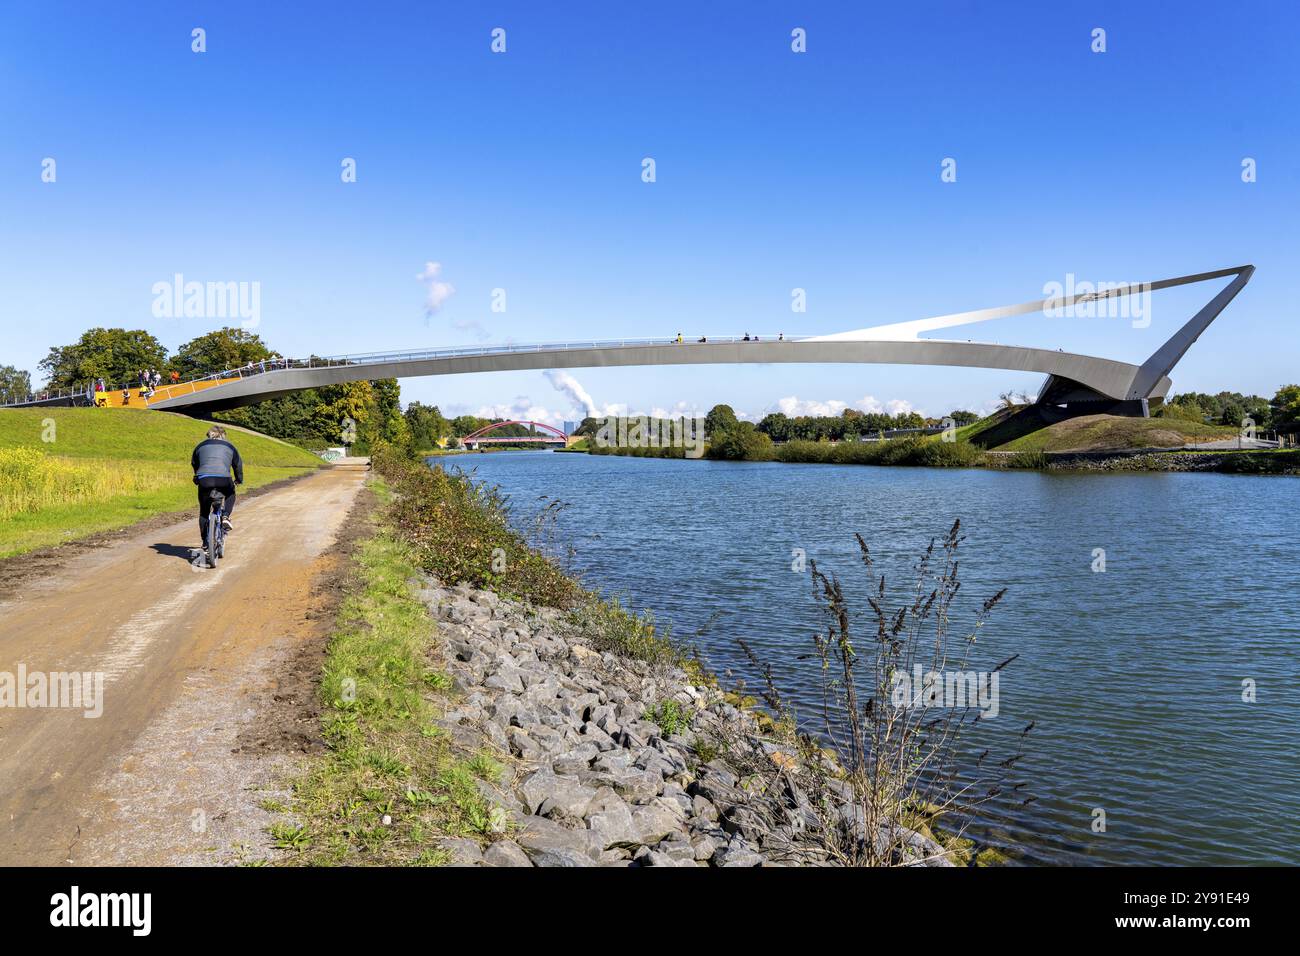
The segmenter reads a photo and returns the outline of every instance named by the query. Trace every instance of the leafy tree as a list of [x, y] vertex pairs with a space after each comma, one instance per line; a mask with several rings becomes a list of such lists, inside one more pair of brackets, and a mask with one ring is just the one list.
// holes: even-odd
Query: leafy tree
[[1218, 420], [1220, 424], [1226, 425], [1239, 426], [1245, 416], [1245, 410], [1243, 405], [1233, 401], [1222, 403]]
[[[366, 453], [374, 439], [384, 436], [377, 422], [376, 411], [377, 405], [371, 383], [362, 381], [304, 390], [245, 407], [217, 413], [220, 420], [242, 425], [315, 450], [328, 445], [350, 444], [359, 453]], [[400, 443], [405, 433], [399, 432], [395, 436]]]
[[367, 380], [327, 386], [316, 390], [319, 400], [312, 412], [313, 429], [331, 444], [355, 445], [359, 453], [364, 453], [377, 433], [374, 426], [376, 402], [372, 385]]
[[1279, 388], [1275, 395], [1269, 402], [1271, 411], [1270, 418], [1271, 426], [1281, 431], [1295, 431], [1300, 424], [1300, 385], [1290, 384]]
[[728, 430], [736, 425], [738, 420], [734, 411], [730, 405], [720, 404], [713, 407], [705, 418], [705, 432], [707, 436], [712, 437]]
[[184, 379], [197, 378], [273, 358], [279, 357], [277, 353], [268, 348], [258, 335], [241, 328], [226, 327], [197, 337], [182, 345], [172, 358], [172, 366]]
[[456, 437], [462, 437], [469, 434], [490, 423], [489, 419], [482, 419], [475, 416], [467, 415], [461, 415], [451, 421], [452, 434]]
[[956, 425], [960, 427], [971, 424], [979, 420], [979, 416], [974, 412], [963, 410], [953, 410], [947, 417], [951, 418]]
[[307, 447], [318, 449], [336, 441], [319, 432], [315, 411], [321, 400], [317, 390], [310, 389], [282, 396], [240, 408], [219, 412], [214, 416], [220, 420], [240, 425]]
[[763, 460], [771, 457], [772, 442], [770, 437], [748, 422], [737, 422], [733, 427], [712, 433], [708, 450], [709, 457], [732, 460]]
[[1185, 393], [1169, 397], [1160, 411], [1160, 416], [1239, 426], [1243, 418], [1248, 416], [1260, 427], [1270, 426], [1272, 417], [1271, 403], [1261, 396], [1224, 391], [1213, 395], [1193, 392]]
[[920, 428], [924, 426], [926, 419], [916, 411], [904, 412], [900, 412], [895, 417], [895, 428]]
[[788, 416], [780, 412], [767, 414], [756, 426], [759, 431], [765, 433], [774, 441], [789, 441], [793, 436], [793, 425]]
[[399, 447], [407, 448], [411, 446], [411, 433], [400, 407], [400, 386], [395, 378], [370, 381], [373, 402], [373, 406], [364, 425], [363, 432], [369, 446], [377, 439]]
[[1178, 402], [1168, 402], [1154, 413], [1154, 417], [1166, 418], [1202, 423], [1206, 420], [1204, 410], [1198, 404]]
[[32, 392], [30, 376], [28, 372], [20, 370], [11, 365], [0, 366], [0, 396], [20, 397], [24, 398]]
[[167, 365], [166, 348], [148, 331], [97, 327], [87, 331], [72, 345], [52, 347], [39, 366], [47, 375], [49, 387], [58, 388], [84, 385], [102, 376], [110, 386], [134, 382], [140, 370], [152, 368], [161, 369]]
[[426, 406], [419, 402], [412, 402], [407, 407], [404, 414], [411, 436], [412, 446], [418, 450], [426, 450], [435, 448], [442, 437], [451, 434], [451, 425], [442, 414], [437, 406]]
[[[1270, 401], [1260, 396], [1251, 395], [1244, 398], [1242, 402], [1243, 414], [1251, 418], [1257, 427], [1272, 427], [1272, 410]], [[1241, 418], [1239, 417], [1233, 424], [1240, 426]]]

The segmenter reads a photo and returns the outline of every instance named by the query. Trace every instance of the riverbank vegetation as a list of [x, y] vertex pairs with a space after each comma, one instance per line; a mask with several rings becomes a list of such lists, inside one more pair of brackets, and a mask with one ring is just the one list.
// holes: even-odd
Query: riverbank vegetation
[[475, 481], [463, 473], [425, 465], [396, 447], [380, 447], [372, 457], [373, 468], [391, 484], [395, 496], [385, 515], [397, 535], [412, 548], [418, 565], [450, 586], [465, 582], [546, 606], [572, 607], [580, 597], [580, 588], [550, 559], [531, 548], [523, 536], [510, 526], [506, 503], [495, 488]]
[[[195, 507], [190, 458], [194, 446], [203, 438], [210, 424], [175, 414], [129, 409], [42, 408], [0, 411], [0, 557], [7, 557], [121, 528], [157, 515]], [[323, 465], [320, 459], [303, 450], [262, 435], [232, 429], [231, 435], [245, 462], [245, 488], [250, 490], [284, 478], [304, 475]]]
[[494, 591], [501, 596], [568, 611], [573, 622], [599, 649], [654, 663], [690, 663], [692, 654], [656, 630], [652, 620], [625, 609], [616, 598], [604, 599], [588, 590], [561, 567], [554, 535], [554, 519], [563, 506], [552, 501], [530, 520], [532, 535], [526, 536], [513, 524], [509, 503], [498, 490], [455, 468], [430, 467], [401, 448], [384, 446], [371, 457], [374, 469], [390, 486], [393, 498], [381, 514], [387, 529], [408, 548], [416, 565], [449, 587], [464, 584]]
[[839, 443], [795, 441], [777, 447], [771, 457], [778, 461], [810, 463], [942, 467], [973, 467], [983, 463], [983, 457], [979, 449], [967, 443], [945, 442], [935, 437], [913, 437], [874, 442]]
[[[999, 799], [1025, 805], [1034, 800], [1016, 769], [1034, 722], [1005, 727], [1000, 734], [982, 733], [978, 749], [965, 742], [980, 716], [998, 716], [997, 676], [1019, 655], [1011, 655], [979, 672], [972, 658], [979, 638], [981, 653], [988, 655], [986, 623], [1007, 591], [994, 592], [971, 613], [960, 613], [955, 603], [960, 587], [958, 554], [965, 538], [958, 520], [940, 539], [931, 541], [915, 565], [915, 576], [895, 591], [878, 568], [864, 537], [856, 535], [868, 609], [860, 616], [839, 576], [809, 561], [809, 572], [824, 625], [812, 638], [811, 654], [820, 678], [820, 705], [801, 714], [779, 687], [772, 662], [762, 660], [742, 641], [742, 647], [763, 682], [761, 696], [772, 717], [768, 732], [791, 747], [786, 754], [725, 733], [717, 741], [721, 754], [761, 789], [780, 789], [791, 766], [804, 767], [807, 824], [839, 865], [882, 867], [904, 855], [917, 831], [945, 848], [947, 858], [972, 866], [1001, 862], [1005, 857], [967, 836], [968, 823], [984, 804]], [[832, 795], [849, 798], [850, 821]], [[927, 674], [936, 684], [915, 685], [913, 676]], [[876, 840], [861, 840], [861, 831], [878, 835]]]

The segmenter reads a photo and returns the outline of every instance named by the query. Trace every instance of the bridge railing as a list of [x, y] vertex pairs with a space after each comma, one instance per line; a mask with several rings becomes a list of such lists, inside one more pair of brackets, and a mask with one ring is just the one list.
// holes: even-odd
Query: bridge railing
[[26, 405], [36, 405], [88, 397], [94, 394], [93, 389], [83, 386], [78, 387], [36, 390], [23, 395], [8, 392], [0, 394], [0, 407], [10, 407]]

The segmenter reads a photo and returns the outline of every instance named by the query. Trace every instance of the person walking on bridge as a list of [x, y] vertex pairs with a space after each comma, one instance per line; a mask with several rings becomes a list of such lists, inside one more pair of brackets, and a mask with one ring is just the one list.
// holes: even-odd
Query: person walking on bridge
[[235, 504], [236, 484], [243, 483], [243, 462], [236, 447], [226, 439], [225, 428], [214, 424], [208, 431], [206, 439], [198, 444], [193, 451], [191, 463], [194, 474], [194, 481], [198, 488], [199, 522], [203, 547], [207, 549], [208, 520], [211, 510], [210, 492], [215, 488], [225, 496], [222, 526], [228, 532], [234, 529], [229, 519]]

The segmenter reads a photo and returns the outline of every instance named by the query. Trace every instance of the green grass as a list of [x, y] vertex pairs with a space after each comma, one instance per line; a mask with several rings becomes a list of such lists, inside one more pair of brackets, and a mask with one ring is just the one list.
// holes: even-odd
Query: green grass
[[971, 424], [957, 429], [955, 436], [957, 443], [970, 444], [982, 449], [995, 448], [1045, 427], [1046, 423], [1032, 406], [1014, 406], [1001, 409]]
[[1034, 431], [997, 446], [998, 451], [1041, 451], [1046, 452], [1120, 450], [1153, 447], [1173, 447], [1188, 443], [1235, 437], [1238, 429], [1227, 426], [1211, 425], [1169, 418], [1135, 418], [1105, 415], [1091, 415], [1066, 420]]
[[1040, 450], [1022, 450], [1005, 457], [1001, 463], [1004, 467], [1015, 469], [1044, 470], [1049, 467], [1050, 461], [1046, 453]]
[[409, 549], [381, 529], [358, 547], [348, 596], [341, 605], [327, 651], [322, 683], [322, 733], [329, 750], [312, 762], [295, 785], [290, 811], [293, 822], [277, 824], [271, 835], [279, 847], [290, 851], [280, 862], [307, 865], [435, 865], [447, 862], [446, 854], [433, 848], [432, 840], [440, 836], [485, 837], [504, 828], [504, 819], [485, 802], [477, 781], [499, 781], [504, 767], [488, 754], [459, 754], [434, 722], [450, 700], [450, 689], [427, 665], [436, 630], [425, 606], [412, 596], [408, 582], [418, 572]]
[[506, 500], [496, 487], [474, 480], [457, 468], [446, 470], [435, 468], [392, 447], [380, 446], [372, 456], [373, 471], [391, 483], [395, 496], [384, 515], [402, 541], [410, 545], [419, 565], [449, 587], [464, 582], [537, 603], [568, 608], [581, 597], [579, 588], [555, 563], [530, 546], [528, 541], [511, 526]]
[[[202, 440], [211, 424], [174, 413], [136, 409], [45, 408], [0, 410], [0, 447], [32, 445], [45, 447], [51, 454], [74, 457], [188, 462], [193, 446]], [[226, 426], [232, 441], [238, 445], [247, 463], [263, 467], [319, 466], [320, 460], [302, 449], [270, 437]], [[53, 442], [44, 442], [45, 419], [53, 422]]]
[[[70, 480], [62, 501], [43, 500], [22, 486], [6, 488], [0, 479], [0, 491], [10, 503], [23, 499], [22, 507], [0, 509], [18, 511], [0, 523], [0, 557], [6, 557], [124, 527], [155, 515], [194, 507], [195, 495], [189, 464], [192, 449], [205, 435], [210, 424], [178, 415], [146, 409], [0, 409], [0, 449], [35, 449], [79, 476], [93, 475], [97, 480]], [[323, 464], [308, 452], [272, 438], [231, 428], [228, 436], [239, 448], [245, 464], [245, 489], [252, 489], [284, 478], [305, 474]], [[145, 470], [151, 472], [150, 488], [132, 490], [125, 481], [112, 482], [112, 475]], [[117, 493], [103, 491], [105, 487], [120, 489]], [[16, 475], [12, 481], [28, 480]]]
[[663, 700], [653, 709], [649, 710], [643, 715], [643, 719], [649, 720], [659, 726], [665, 736], [671, 736], [683, 732], [688, 729], [691, 721], [691, 710], [675, 699], [668, 698]]

